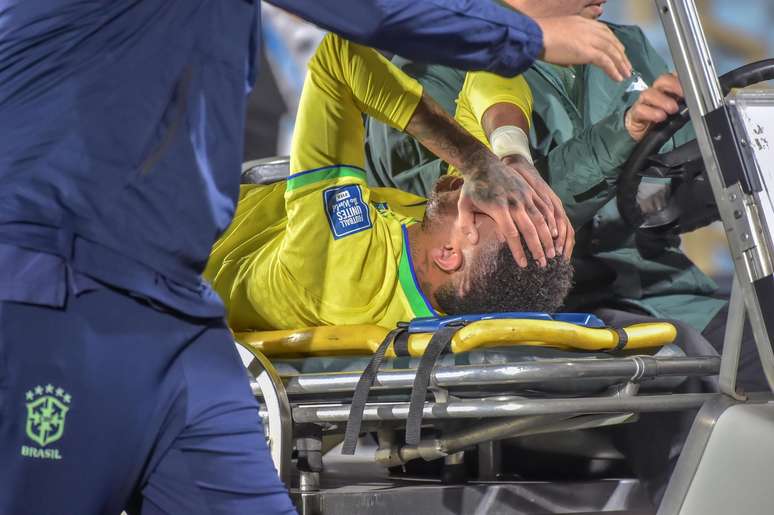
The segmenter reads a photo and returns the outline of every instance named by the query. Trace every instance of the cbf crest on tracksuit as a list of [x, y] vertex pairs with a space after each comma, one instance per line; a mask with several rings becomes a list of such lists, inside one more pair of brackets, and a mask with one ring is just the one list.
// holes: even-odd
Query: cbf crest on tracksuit
[[27, 402], [26, 434], [29, 439], [40, 447], [23, 445], [20, 453], [25, 457], [57, 460], [62, 459], [59, 449], [46, 447], [60, 439], [64, 433], [67, 414], [70, 408], [71, 396], [60, 387], [54, 387], [51, 383], [44, 386], [38, 385], [27, 391], [25, 395]]

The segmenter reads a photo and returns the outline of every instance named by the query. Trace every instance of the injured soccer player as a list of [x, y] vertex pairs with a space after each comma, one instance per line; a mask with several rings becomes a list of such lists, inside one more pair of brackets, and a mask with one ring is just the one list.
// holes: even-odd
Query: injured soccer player
[[[519, 267], [499, 225], [491, 216], [476, 212], [472, 220], [479, 238], [472, 242], [458, 221], [458, 205], [466, 181], [452, 173], [437, 182], [429, 199], [388, 188], [368, 188], [363, 169], [364, 113], [411, 133], [437, 152], [455, 159], [455, 153], [489, 152], [424, 95], [421, 86], [373, 50], [328, 34], [310, 62], [296, 124], [290, 160], [290, 176], [285, 181], [269, 185], [242, 185], [235, 220], [213, 249], [205, 274], [227, 305], [229, 326], [235, 331], [284, 329], [323, 325], [375, 324], [390, 328], [402, 321], [440, 314], [557, 310], [570, 289], [572, 270], [565, 256], [546, 253], [539, 262], [533, 255]], [[538, 208], [533, 206], [531, 218], [538, 225]], [[447, 134], [449, 123], [459, 132]], [[460, 169], [469, 161], [459, 157]]]

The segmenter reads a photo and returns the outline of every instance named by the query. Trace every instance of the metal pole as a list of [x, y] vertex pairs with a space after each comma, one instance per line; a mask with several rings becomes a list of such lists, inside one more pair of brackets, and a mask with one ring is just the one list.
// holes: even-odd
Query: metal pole
[[485, 442], [492, 443], [496, 441], [512, 437], [538, 429], [566, 419], [569, 415], [552, 415], [550, 416], [534, 416], [493, 419], [479, 423], [472, 427], [468, 427], [437, 438], [427, 438], [422, 440], [418, 446], [401, 446], [391, 453], [392, 462], [379, 461], [386, 466], [394, 466], [419, 458], [429, 461], [454, 454], [469, 447]]
[[719, 385], [721, 392], [742, 401], [743, 397], [736, 393], [736, 382], [743, 335], [744, 324], [746, 316], [744, 302], [741, 293], [741, 287], [735, 275], [733, 281], [730, 299], [723, 345], [719, 379]]
[[500, 441], [491, 440], [478, 444], [477, 448], [478, 460], [478, 479], [482, 481], [496, 481], [499, 477], [502, 471], [502, 450]]
[[[661, 395], [614, 398], [609, 397], [545, 399], [496, 399], [453, 401], [444, 404], [430, 403], [424, 404], [423, 419], [449, 419], [472, 418], [509, 417], [533, 415], [545, 415], [634, 412], [675, 411], [700, 407], [706, 401], [716, 398], [720, 394], [673, 394]], [[350, 405], [329, 405], [299, 406], [293, 409], [293, 419], [298, 423], [344, 422], [349, 419]], [[366, 407], [363, 416], [363, 421], [405, 420], [408, 415], [409, 402], [402, 403], [369, 403]]]
[[[694, 124], [708, 113], [723, 105], [723, 97], [717, 74], [694, 1], [690, 0], [656, 0], [656, 2], [676, 68], [685, 93], [685, 98]], [[707, 136], [706, 131], [702, 131], [704, 136]]]
[[[764, 315], [752, 282], [771, 275], [769, 249], [760, 244], [743, 246], [737, 242], [740, 220], [751, 227], [760, 227], [761, 223], [754, 209], [740, 209], [738, 205], [755, 208], [755, 200], [741, 189], [738, 182], [727, 187], [705, 116], [724, 105], [724, 100], [713, 61], [704, 34], [694, 0], [655, 0], [677, 71], [682, 83], [688, 108], [707, 173], [724, 227], [729, 237], [729, 244], [739, 282], [766, 377], [771, 388], [774, 389], [774, 353], [764, 319]], [[774, 306], [765, 306], [767, 316], [774, 317]]]
[[[664, 357], [638, 356], [637, 358], [583, 359], [572, 359], [516, 363], [504, 365], [473, 365], [436, 368], [433, 374], [433, 384], [444, 388], [507, 384], [521, 384], [531, 386], [566, 380], [627, 379], [637, 374], [641, 379], [669, 376], [705, 376], [718, 374], [720, 360], [716, 357]], [[360, 377], [360, 372], [297, 374], [283, 378], [288, 396], [354, 391]], [[416, 371], [412, 369], [402, 370], [386, 370], [379, 372], [374, 382], [373, 390], [412, 388]]]
[[266, 356], [250, 347], [244, 347], [253, 354], [254, 358], [250, 364], [248, 370], [256, 389], [260, 392], [266, 413], [268, 445], [280, 479], [289, 487], [290, 483], [292, 444], [292, 420], [291, 409], [283, 383], [278, 373]]
[[392, 449], [390, 454], [377, 454], [377, 461], [386, 466], [395, 466], [420, 457], [428, 462], [475, 445], [479, 446], [479, 460], [484, 457], [484, 466], [479, 462], [479, 480], [496, 480], [501, 455], [482, 451], [482, 446], [494, 448], [500, 440], [522, 436], [600, 427], [628, 423], [637, 417], [633, 413], [578, 416], [565, 415], [532, 416], [511, 418], [491, 419], [449, 434], [443, 434], [437, 438], [423, 439], [418, 446], [404, 446]]

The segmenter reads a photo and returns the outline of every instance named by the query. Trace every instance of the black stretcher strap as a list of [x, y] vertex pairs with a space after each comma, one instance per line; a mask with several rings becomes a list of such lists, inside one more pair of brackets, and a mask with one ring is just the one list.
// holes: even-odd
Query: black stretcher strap
[[393, 348], [394, 352], [397, 357], [405, 357], [410, 356], [408, 345], [410, 334], [407, 330], [398, 334], [395, 338], [393, 344]]
[[405, 441], [408, 446], [418, 446], [420, 439], [423, 410], [432, 371], [439, 357], [449, 346], [455, 333], [459, 330], [460, 326], [450, 326], [440, 327], [433, 335], [428, 344], [417, 368], [411, 396], [406, 424]]
[[379, 368], [383, 362], [386, 351], [392, 342], [396, 337], [407, 330], [406, 325], [401, 325], [388, 333], [375, 352], [362, 374], [355, 389], [350, 409], [349, 417], [347, 422], [344, 439], [342, 447], [342, 454], [347, 455], [354, 455], [356, 448], [362, 422], [363, 414], [370, 390], [376, 378]]
[[609, 350], [608, 352], [616, 352], [624, 349], [628, 342], [628, 335], [623, 328], [614, 327], [610, 329], [612, 329], [616, 332], [618, 336], [618, 340], [617, 344], [615, 348]]

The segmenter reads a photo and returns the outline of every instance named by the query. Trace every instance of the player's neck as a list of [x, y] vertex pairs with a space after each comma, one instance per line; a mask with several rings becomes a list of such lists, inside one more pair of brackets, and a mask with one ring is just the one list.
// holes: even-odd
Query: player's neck
[[425, 275], [429, 262], [428, 263], [427, 245], [428, 241], [427, 234], [423, 229], [421, 223], [418, 223], [407, 227], [407, 238], [415, 273], [418, 280]]

